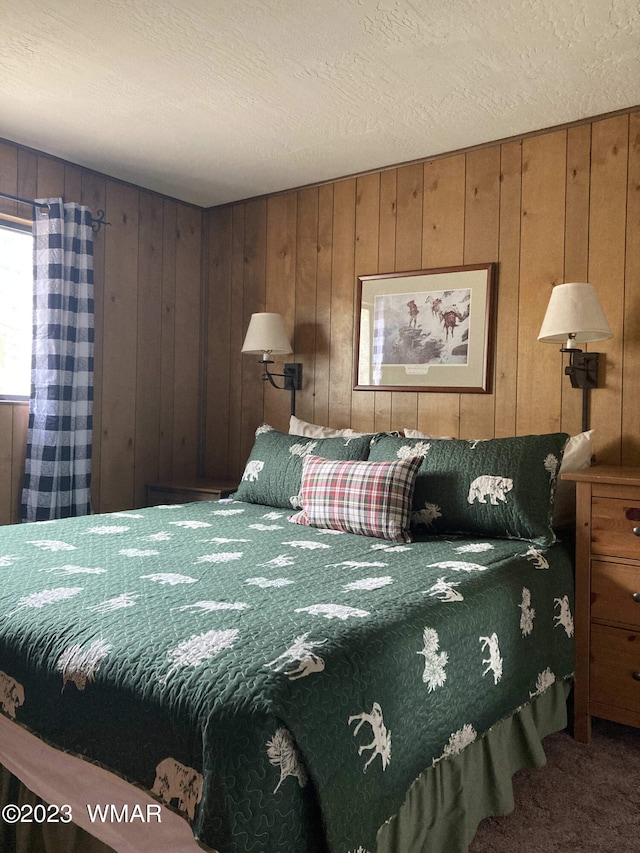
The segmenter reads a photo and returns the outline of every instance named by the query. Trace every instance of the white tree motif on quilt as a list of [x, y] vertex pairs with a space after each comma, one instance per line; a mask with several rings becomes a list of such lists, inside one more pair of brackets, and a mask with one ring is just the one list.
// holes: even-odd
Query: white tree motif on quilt
[[[310, 631], [296, 637], [292, 645], [274, 660], [265, 664], [265, 666], [281, 672], [291, 680], [296, 680], [314, 673], [322, 672], [325, 668], [325, 660], [314, 652], [315, 648], [326, 643], [327, 639], [308, 642]], [[286, 667], [294, 663], [298, 665], [287, 671]]]
[[172, 665], [168, 673], [167, 677], [182, 667], [196, 667], [206, 660], [212, 658], [220, 652], [233, 646], [239, 634], [238, 629], [226, 629], [222, 630], [213, 630], [197, 635], [193, 635], [189, 639], [181, 641], [176, 648], [172, 649], [168, 652], [168, 657], [172, 661]]
[[536, 690], [529, 693], [531, 698], [538, 696], [545, 692], [555, 683], [556, 678], [554, 673], [548, 667], [537, 676], [536, 685]]
[[177, 608], [170, 608], [180, 611], [198, 611], [203, 612], [226, 611], [241, 611], [250, 607], [247, 603], [238, 602], [234, 603], [202, 600], [191, 604], [181, 606]]
[[295, 563], [295, 558], [290, 555], [279, 555], [266, 562], [257, 564], [262, 567], [266, 567], [271, 566], [279, 568], [291, 566]]
[[423, 456], [427, 455], [431, 447], [430, 442], [419, 441], [412, 445], [404, 445], [399, 448], [396, 454], [397, 458], [401, 460], [405, 460], [412, 457], [419, 456]]
[[140, 538], [144, 541], [157, 542], [170, 541], [172, 537], [171, 533], [164, 531], [162, 531], [157, 533], [148, 535]]
[[140, 576], [143, 579], [148, 579], [153, 582], [163, 585], [172, 585], [196, 583], [198, 579], [176, 573], [156, 573], [148, 575]]
[[278, 524], [266, 524], [259, 522], [248, 525], [249, 529], [254, 529], [262, 532], [283, 529], [283, 526]]
[[66, 565], [64, 566], [56, 567], [45, 569], [39, 569], [38, 572], [54, 573], [66, 576], [70, 575], [85, 574], [102, 574], [106, 572], [106, 570], [102, 568], [92, 568], [73, 565]]
[[559, 614], [554, 617], [555, 627], [562, 626], [564, 629], [568, 637], [572, 637], [574, 634], [574, 621], [570, 609], [569, 600], [567, 594], [559, 598], [554, 598], [554, 607], [559, 607]]
[[64, 542], [59, 540], [30, 540], [27, 544], [32, 544], [39, 549], [53, 552], [69, 550], [76, 550], [76, 546]]
[[67, 600], [81, 592], [85, 588], [81, 587], [74, 587], [68, 588], [63, 587], [59, 588], [49, 589], [34, 593], [21, 598], [18, 602], [16, 609], [7, 615], [12, 615], [22, 609], [27, 608], [40, 608], [48, 605]]
[[104, 640], [100, 639], [93, 642], [88, 649], [83, 650], [81, 645], [77, 643], [67, 648], [60, 656], [56, 664], [56, 669], [63, 674], [63, 690], [68, 681], [73, 682], [78, 690], [84, 691], [87, 683], [95, 681], [95, 674], [98, 670], [101, 663], [113, 647]]
[[477, 542], [473, 543], [468, 543], [454, 548], [454, 551], [459, 554], [468, 553], [480, 553], [495, 549], [493, 545], [488, 542]]
[[137, 600], [140, 596], [139, 594], [123, 593], [122, 594], [87, 608], [90, 611], [102, 614], [134, 606]]
[[255, 434], [256, 437], [260, 435], [265, 434], [269, 432], [274, 431], [274, 428], [268, 424], [262, 424], [256, 429]]
[[333, 564], [329, 564], [329, 567], [356, 569], [371, 568], [384, 568], [388, 566], [388, 563], [384, 562], [372, 562], [349, 560], [347, 560], [342, 562]]
[[544, 458], [544, 467], [550, 475], [550, 481], [552, 482], [556, 479], [559, 463], [557, 458], [554, 454], [550, 453]]
[[310, 540], [296, 540], [292, 541], [288, 541], [282, 542], [282, 545], [288, 545], [294, 548], [299, 548], [303, 550], [310, 550], [329, 549], [331, 546], [325, 543], [322, 543]]
[[204, 542], [214, 544], [246, 543], [251, 540], [244, 538], [215, 537], [210, 539], [202, 540]]
[[471, 724], [465, 724], [462, 728], [451, 734], [448, 742], [445, 746], [442, 754], [439, 758], [434, 758], [432, 764], [434, 766], [444, 759], [459, 754], [468, 746], [476, 740], [477, 734], [474, 728]]
[[468, 504], [472, 504], [476, 501], [482, 505], [487, 503], [485, 496], [489, 497], [489, 503], [493, 506], [498, 506], [498, 501], [503, 502], [507, 502], [507, 495], [513, 488], [513, 481], [512, 479], [494, 475], [481, 475], [471, 482], [467, 499]]
[[371, 614], [367, 611], [344, 605], [330, 604], [317, 604], [306, 607], [296, 609], [295, 612], [307, 612], [313, 615], [323, 616], [328, 619], [339, 619], [344, 621], [351, 617], [363, 618]]
[[265, 577], [253, 577], [245, 580], [245, 584], [253, 585], [262, 588], [280, 588], [294, 583], [293, 580], [286, 578], [274, 578], [270, 579]]
[[89, 528], [86, 532], [88, 534], [104, 535], [121, 534], [130, 530], [130, 526], [120, 525], [100, 525]]
[[361, 846], [358, 846], [358, 848], [352, 851], [349, 851], [349, 853], [370, 853], [366, 849]]
[[290, 776], [297, 778], [300, 788], [305, 787], [308, 781], [308, 776], [292, 734], [286, 727], [279, 727], [271, 740], [267, 741], [267, 753], [270, 763], [280, 769], [280, 779], [273, 792], [275, 794], [285, 779]]
[[198, 529], [211, 527], [210, 523], [199, 520], [181, 520], [177, 521], [172, 521], [168, 523], [185, 529]]
[[535, 616], [535, 609], [531, 607], [531, 593], [529, 589], [523, 586], [522, 593], [522, 599], [519, 607], [521, 611], [520, 626], [522, 636], [525, 637], [531, 634], [533, 629], [533, 623]]
[[2, 555], [0, 558], [0, 567], [9, 567], [13, 565], [16, 561], [20, 559], [18, 556], [10, 555]]
[[391, 733], [385, 726], [381, 707], [378, 702], [374, 702], [371, 711], [353, 715], [348, 718], [348, 726], [354, 721], [358, 721], [352, 735], [357, 735], [365, 722], [371, 727], [373, 738], [372, 743], [361, 745], [358, 749], [358, 755], [362, 755], [365, 750], [371, 750], [371, 755], [364, 766], [363, 772], [367, 771], [368, 767], [375, 759], [380, 754], [383, 772], [391, 761]]
[[156, 550], [148, 549], [127, 548], [123, 549], [120, 549], [118, 553], [123, 556], [134, 558], [138, 557], [145, 558], [154, 556], [158, 556], [160, 552]]
[[276, 511], [271, 511], [262, 515], [263, 520], [274, 521], [283, 518], [284, 513]]
[[448, 602], [457, 602], [465, 600], [463, 596], [455, 587], [459, 586], [459, 582], [448, 581], [442, 576], [424, 593], [436, 598], [441, 601]]
[[196, 563], [209, 563], [222, 564], [238, 560], [242, 558], [244, 552], [216, 552], [218, 553], [204, 555], [197, 558]]
[[489, 636], [479, 637], [483, 653], [488, 649], [489, 657], [481, 661], [486, 667], [483, 671], [483, 678], [488, 672], [493, 671], [494, 684], [498, 684], [502, 677], [503, 671], [503, 661], [500, 654], [497, 634], [494, 632]]
[[425, 657], [425, 663], [422, 678], [423, 682], [427, 684], [429, 693], [444, 684], [447, 678], [445, 668], [448, 662], [448, 654], [444, 651], [439, 651], [439, 637], [436, 630], [425, 626], [423, 633], [423, 649], [416, 653]]
[[541, 570], [545, 570], [549, 569], [549, 563], [541, 550], [537, 549], [533, 546], [530, 546], [523, 556], [525, 556], [529, 561], [533, 563], [535, 568]]
[[371, 550], [379, 550], [388, 553], [402, 553], [411, 551], [411, 545], [402, 545], [388, 542], [374, 543], [370, 546]]
[[423, 525], [428, 527], [432, 527], [435, 520], [442, 517], [441, 507], [434, 503], [428, 503], [427, 501], [422, 509], [411, 512], [411, 522], [414, 524]]
[[380, 577], [370, 577], [361, 579], [342, 586], [345, 591], [360, 591], [358, 590], [373, 591], [382, 588], [393, 583], [393, 578], [389, 576], [384, 576]]
[[480, 564], [462, 561], [453, 560], [451, 561], [442, 561], [428, 565], [427, 567], [433, 567], [446, 570], [471, 572], [476, 571], [486, 571], [487, 567]]
[[213, 515], [226, 516], [230, 516], [244, 513], [244, 508], [229, 508], [227, 509], [223, 509], [213, 510], [211, 514]]

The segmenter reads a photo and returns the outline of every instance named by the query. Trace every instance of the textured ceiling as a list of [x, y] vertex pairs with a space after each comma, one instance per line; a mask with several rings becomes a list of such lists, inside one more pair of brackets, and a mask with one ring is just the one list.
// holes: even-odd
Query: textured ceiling
[[0, 136], [180, 199], [208, 206], [408, 161], [640, 104], [640, 7], [637, 0], [56, 0], [0, 0]]

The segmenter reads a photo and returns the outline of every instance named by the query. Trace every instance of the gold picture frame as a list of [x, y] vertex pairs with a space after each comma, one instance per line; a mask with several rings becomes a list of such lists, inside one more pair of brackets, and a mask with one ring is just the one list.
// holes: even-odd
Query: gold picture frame
[[354, 353], [354, 390], [421, 391], [463, 393], [490, 393], [493, 357], [493, 319], [496, 294], [496, 263], [487, 263], [404, 272], [359, 276]]

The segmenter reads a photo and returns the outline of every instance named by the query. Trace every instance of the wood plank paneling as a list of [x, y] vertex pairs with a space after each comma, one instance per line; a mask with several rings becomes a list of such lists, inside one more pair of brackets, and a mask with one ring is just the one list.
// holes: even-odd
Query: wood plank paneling
[[[465, 224], [464, 264], [486, 263], [495, 261], [498, 257], [499, 249], [500, 177], [500, 148], [496, 146], [477, 150], [466, 155]], [[495, 435], [495, 396], [486, 394], [461, 394], [460, 399], [460, 438], [488, 438]], [[491, 368], [490, 386], [494, 385], [495, 367], [494, 363]]]
[[203, 322], [202, 301], [202, 213], [195, 208], [178, 203], [177, 210], [175, 334], [174, 363], [174, 381], [173, 456], [172, 477], [196, 478], [199, 467], [199, 398], [204, 389], [200, 388], [201, 326]]
[[518, 325], [518, 381], [516, 429], [518, 435], [554, 431], [560, 429], [561, 384], [562, 380], [561, 358], [556, 345], [540, 344], [537, 339], [553, 285], [563, 281], [566, 153], [566, 131], [560, 131], [524, 140], [523, 145], [522, 215]]
[[[354, 260], [355, 268], [355, 282], [360, 275], [374, 274], [378, 272], [380, 197], [380, 175], [376, 173], [358, 178], [356, 188], [356, 211], [355, 254]], [[375, 409], [377, 392], [365, 391], [352, 391], [352, 400], [351, 427], [357, 431], [372, 432], [375, 428]], [[354, 318], [354, 329], [359, 322], [358, 307], [358, 290], [354, 282], [353, 294], [354, 300], [353, 314]], [[353, 357], [357, 360], [357, 354], [354, 350]]]
[[602, 438], [598, 443], [598, 461], [602, 463], [619, 464], [621, 460], [623, 339], [627, 192], [628, 116], [622, 115], [611, 119], [595, 122], [592, 129], [589, 237], [589, 279], [597, 288], [603, 309], [613, 332], [612, 340], [593, 343], [588, 349], [606, 354], [599, 376], [604, 385], [591, 392], [591, 424]]
[[[241, 397], [239, 401], [240, 382], [231, 380], [231, 364], [239, 365], [241, 361], [238, 355], [241, 348], [240, 343], [234, 358], [230, 352], [230, 340], [233, 327], [231, 320], [232, 295], [238, 272], [242, 277], [243, 265], [241, 256], [239, 265], [233, 263], [238, 253], [237, 241], [244, 238], [242, 223], [244, 212], [242, 208], [225, 208], [210, 218], [207, 232], [208, 246], [208, 284], [211, 309], [208, 313], [206, 393], [203, 403], [206, 420], [206, 457], [205, 461], [206, 471], [218, 471], [220, 475], [227, 476], [227, 468], [230, 452], [231, 437], [228, 430], [227, 421], [231, 414], [224, 401], [239, 400], [234, 409], [236, 419], [240, 415]], [[234, 213], [238, 222], [234, 225]]]
[[[395, 253], [395, 271], [407, 271], [421, 269], [422, 249], [424, 173], [424, 164], [413, 164], [397, 169], [397, 203]], [[395, 428], [411, 427], [417, 422], [418, 404], [418, 394], [414, 392], [391, 392], [391, 421]]]
[[[436, 160], [425, 163], [424, 180], [423, 247], [421, 267], [427, 269], [462, 265], [463, 261], [465, 226], [464, 220], [466, 159], [463, 154]], [[459, 436], [460, 394], [430, 392], [419, 395], [417, 425], [408, 423], [403, 426], [417, 428], [429, 434], [452, 436]]]
[[[296, 242], [296, 283], [287, 282], [280, 295], [296, 305], [296, 342], [303, 335], [313, 352], [304, 345], [305, 380], [313, 389], [313, 407], [305, 397], [300, 416], [333, 426], [383, 430], [414, 426], [432, 434], [484, 437], [564, 430], [574, 433], [580, 430], [581, 394], [570, 386], [558, 346], [538, 343], [537, 337], [553, 285], [566, 281], [606, 279], [603, 305], [614, 330], [614, 341], [589, 347], [605, 353], [604, 386], [592, 393], [597, 456], [640, 465], [640, 403], [633, 389], [639, 369], [640, 237], [640, 112], [633, 112], [404, 166], [299, 191]], [[498, 274], [493, 393], [486, 395], [401, 392], [353, 392], [351, 363], [357, 275], [366, 273], [453, 266], [478, 262], [497, 262]], [[242, 421], [255, 429], [266, 411], [251, 391], [246, 376]], [[263, 309], [264, 301], [244, 283], [245, 313]], [[315, 284], [315, 328], [309, 326], [307, 303]], [[270, 221], [265, 225], [264, 243], [279, 244], [270, 229], [282, 227]], [[278, 196], [243, 204], [272, 206]], [[286, 401], [272, 400], [286, 422]], [[310, 247], [317, 226], [317, 264]]]
[[630, 116], [629, 139], [629, 159], [627, 193], [625, 294], [623, 338], [625, 343], [622, 382], [622, 464], [627, 465], [637, 464], [640, 459], [640, 395], [637, 391], [640, 374], [640, 172], [640, 113], [635, 113]]
[[315, 362], [316, 336], [316, 291], [318, 260], [318, 229], [319, 203], [318, 188], [315, 187], [298, 193], [296, 230], [297, 238], [295, 285], [295, 330], [293, 338], [294, 354], [290, 360], [302, 363], [302, 390], [296, 394], [296, 415], [307, 421], [313, 421], [314, 400], [313, 395], [313, 378]]
[[330, 305], [331, 312], [330, 333], [330, 362], [328, 423], [336, 427], [348, 427], [351, 421], [352, 356], [353, 352], [353, 305], [355, 242], [356, 180], [338, 181], [334, 187], [332, 258], [332, 281]]
[[[144, 502], [144, 485], [150, 480], [195, 474], [197, 459], [200, 361], [198, 328], [202, 311], [201, 264], [202, 211], [20, 146], [4, 142], [0, 144], [0, 190], [28, 198], [59, 196], [88, 205], [94, 214], [103, 209], [108, 222], [94, 238], [95, 360], [93, 420], [92, 495], [94, 511], [127, 509]], [[0, 404], [0, 524], [18, 521], [27, 432], [28, 408], [25, 404]], [[227, 317], [224, 328], [233, 324]], [[7, 207], [0, 200], [0, 211]], [[178, 303], [178, 325], [175, 316]]]
[[500, 345], [495, 347], [495, 437], [507, 437], [515, 434], [516, 425], [517, 372], [518, 352], [517, 348], [518, 322], [521, 219], [522, 156], [522, 143], [518, 141], [501, 146], [500, 199], [500, 218], [498, 284], [495, 325], [496, 329], [496, 341]]

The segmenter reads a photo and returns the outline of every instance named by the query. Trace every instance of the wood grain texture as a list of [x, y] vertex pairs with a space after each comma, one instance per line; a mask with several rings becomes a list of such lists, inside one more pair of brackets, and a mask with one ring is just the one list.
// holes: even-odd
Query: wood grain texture
[[[200, 357], [197, 332], [201, 310], [201, 211], [28, 149], [4, 141], [0, 145], [0, 190], [26, 198], [61, 197], [88, 205], [94, 214], [103, 209], [110, 224], [94, 236], [95, 362], [93, 419], [92, 498], [94, 511], [129, 508], [143, 504], [146, 480], [194, 473], [198, 435]], [[0, 524], [18, 521], [27, 434], [28, 406], [8, 403], [0, 405]], [[188, 437], [188, 451], [174, 449], [174, 420]], [[178, 252], [178, 208], [188, 236], [183, 236], [184, 249]], [[187, 306], [176, 330], [175, 313], [177, 303]], [[178, 405], [187, 413], [186, 417], [176, 415], [176, 381]], [[0, 200], [0, 211], [7, 205]]]

